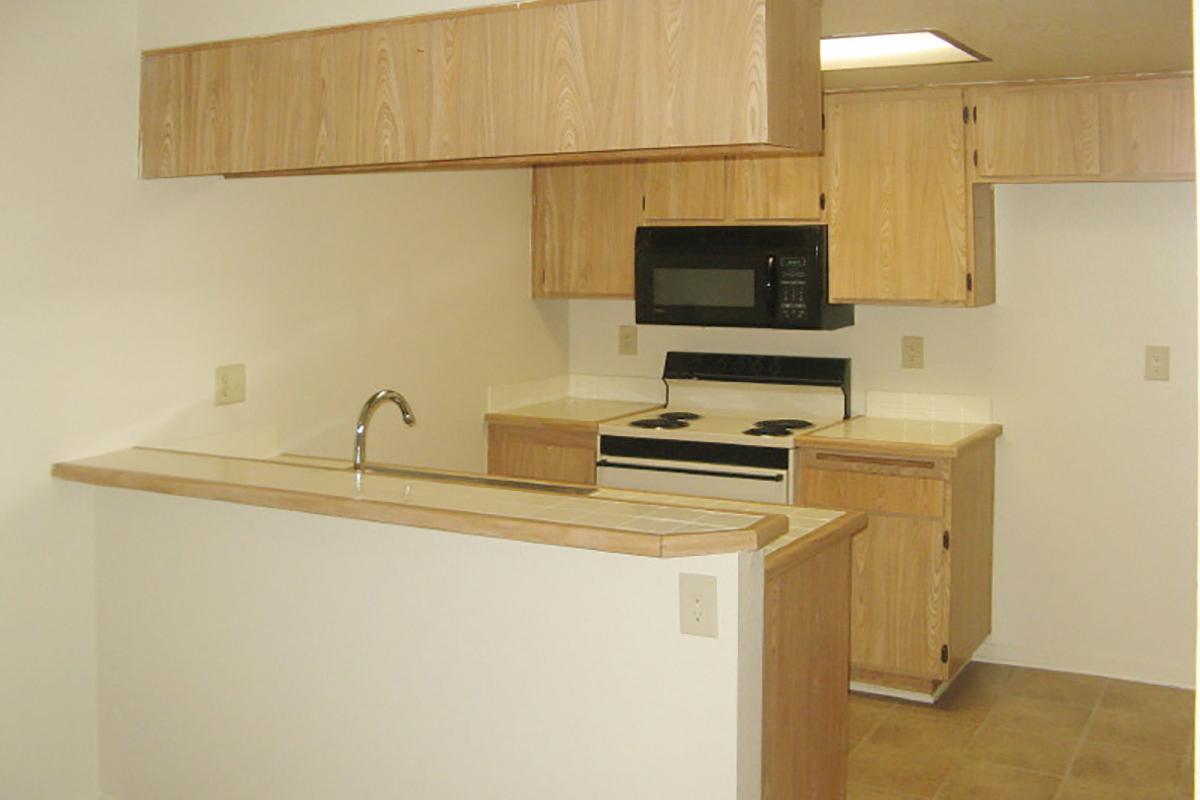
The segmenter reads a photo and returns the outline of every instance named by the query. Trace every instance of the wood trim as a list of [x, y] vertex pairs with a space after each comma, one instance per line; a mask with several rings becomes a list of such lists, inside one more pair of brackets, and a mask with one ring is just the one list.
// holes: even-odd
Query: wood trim
[[805, 562], [823, 548], [835, 545], [852, 537], [866, 528], [868, 523], [868, 515], [860, 513], [848, 512], [841, 517], [816, 529], [793, 542], [767, 555], [765, 562], [765, 571], [769, 577], [779, 574]]
[[484, 415], [484, 422], [516, 427], [541, 428], [548, 428], [568, 432], [597, 434], [599, 421], [570, 420], [553, 418], [537, 418], [510, 414], [502, 412], [489, 412]]
[[850, 558], [848, 538], [842, 537], [787, 569], [767, 573], [764, 588], [763, 691], [763, 800], [836, 800], [845, 797], [848, 747], [849, 611]]
[[1003, 426], [999, 424], [990, 424], [985, 427], [949, 445], [936, 445], [911, 442], [846, 438], [822, 437], [819, 432], [797, 437], [797, 446], [804, 453], [819, 449], [833, 451], [860, 452], [866, 454], [878, 453], [906, 457], [954, 458], [964, 448], [982, 439], [995, 439], [1003, 433]]

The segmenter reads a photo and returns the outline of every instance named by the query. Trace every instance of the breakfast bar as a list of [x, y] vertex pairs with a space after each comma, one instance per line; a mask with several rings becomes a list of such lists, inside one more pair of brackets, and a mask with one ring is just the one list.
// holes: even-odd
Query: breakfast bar
[[59, 479], [105, 487], [96, 493], [102, 723], [119, 732], [105, 757], [124, 796], [188, 796], [184, 785], [204, 785], [208, 796], [303, 796], [314, 781], [350, 797], [739, 798], [841, 797], [845, 781], [851, 536], [866, 524], [862, 514], [391, 467], [354, 471], [345, 461], [297, 456], [261, 460], [137, 448], [54, 466]]

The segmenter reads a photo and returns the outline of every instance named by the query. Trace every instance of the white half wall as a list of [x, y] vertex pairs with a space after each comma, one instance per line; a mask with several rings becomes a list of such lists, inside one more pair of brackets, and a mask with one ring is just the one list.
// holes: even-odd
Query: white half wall
[[[1193, 183], [1001, 186], [997, 190], [999, 302], [994, 307], [957, 310], [858, 306], [856, 327], [836, 332], [790, 332], [641, 326], [640, 353], [630, 358], [616, 353], [617, 325], [634, 322], [630, 301], [571, 301], [571, 372], [632, 376], [660, 375], [664, 351], [673, 349], [852, 357], [856, 414], [866, 389], [989, 396], [1005, 432], [998, 445], [993, 635], [979, 655], [987, 659], [1187, 686], [1194, 680], [1197, 468], [1196, 226]], [[1145, 345], [1171, 346], [1171, 382], [1154, 384], [1142, 380]], [[925, 370], [900, 369], [900, 340], [905, 334], [925, 337]]]
[[[761, 780], [757, 728], [748, 742], [738, 731], [760, 723], [761, 669], [762, 623], [762, 560], [760, 554], [731, 554], [671, 560], [628, 556], [118, 490], [97, 491], [101, 762], [103, 791], [114, 800], [211, 800], [420, 798], [424, 800], [665, 800], [758, 800]], [[686, 636], [679, 631], [679, 573], [709, 574], [718, 580], [718, 639]]]
[[[530, 173], [525, 169], [227, 181], [217, 178], [146, 182], [137, 180], [139, 13], [158, 15], [189, 41], [209, 36], [204, 21], [234, 7], [223, 3], [60, 0], [0, 0], [0, 145], [8, 155], [0, 163], [0, 368], [6, 376], [0, 468], [0, 797], [24, 800], [95, 798], [97, 778], [94, 557], [90, 491], [51, 482], [50, 463], [142, 443], [171, 444], [200, 439], [225, 449], [287, 447], [348, 457], [357, 409], [372, 390], [388, 385], [407, 392], [418, 414], [418, 427], [405, 430], [390, 410], [381, 411], [373, 436], [373, 456], [469, 470], [483, 467], [482, 419], [488, 385], [566, 375], [566, 307], [529, 300]], [[230, 362], [247, 364], [249, 400], [243, 405], [213, 408], [213, 369]], [[292, 28], [302, 7], [336, 15], [342, 3], [277, 1], [241, 4]]]

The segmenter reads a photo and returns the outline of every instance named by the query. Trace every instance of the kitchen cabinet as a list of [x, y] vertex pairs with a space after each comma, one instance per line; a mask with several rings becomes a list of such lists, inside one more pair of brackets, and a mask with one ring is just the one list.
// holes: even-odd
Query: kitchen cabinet
[[851, 576], [851, 677], [858, 683], [935, 696], [939, 688], [955, 676], [990, 632], [994, 475], [994, 437], [980, 436], [958, 448], [931, 456], [900, 445], [821, 442], [818, 436], [800, 440], [801, 471], [797, 495], [801, 505], [868, 512], [868, 528], [853, 541]]
[[743, 152], [751, 149], [817, 152], [821, 147], [819, 54], [820, 4], [811, 0], [568, 0], [564, 2], [516, 4], [145, 52], [142, 61], [140, 118], [141, 176], [147, 178], [213, 174], [251, 174], [384, 169], [444, 162], [540, 163], [587, 153], [592, 160], [620, 158], [644, 151]]
[[487, 422], [487, 474], [564, 483], [595, 484], [597, 438], [595, 424], [585, 425], [539, 421], [524, 422]]
[[651, 163], [646, 165], [645, 216], [648, 223], [675, 223], [718, 224], [808, 222], [820, 221], [823, 215], [822, 178], [821, 158], [816, 156], [754, 156], [701, 160]]
[[632, 297], [634, 289], [634, 238], [643, 218], [642, 165], [618, 163], [593, 165], [540, 167], [533, 171], [532, 295], [539, 298], [572, 297]]
[[968, 90], [973, 139], [972, 164], [975, 180], [1001, 182], [1152, 180], [1190, 180], [1195, 173], [1192, 79], [1178, 76], [1157, 76], [1131, 80], [1051, 82], [1030, 84], [981, 86]]
[[872, 92], [831, 95], [827, 101], [828, 126], [826, 158], [831, 303], [882, 303], [975, 306], [994, 302], [994, 278], [990, 231], [992, 224], [990, 187], [973, 188], [967, 183], [963, 99], [961, 89]]

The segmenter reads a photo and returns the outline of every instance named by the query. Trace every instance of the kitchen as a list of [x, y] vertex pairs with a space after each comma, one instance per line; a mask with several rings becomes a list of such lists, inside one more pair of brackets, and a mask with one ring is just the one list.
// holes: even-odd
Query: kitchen
[[[12, 681], [4, 686], [12, 733], [4, 738], [16, 797], [75, 796], [93, 785], [97, 747], [87, 715], [94, 706], [94, 576], [88, 491], [46, 479], [46, 465], [130, 446], [198, 441], [233, 452], [293, 450], [346, 456], [352, 419], [367, 394], [385, 384], [404, 390], [422, 418], [413, 430], [382, 414], [373, 432], [379, 459], [481, 471], [487, 388], [576, 374], [657, 378], [667, 349], [853, 357], [856, 387], [988, 396], [1006, 433], [998, 445], [995, 643], [1014, 661], [1191, 685], [1194, 468], [1194, 218], [1189, 184], [1047, 185], [1001, 187], [997, 204], [999, 304], [977, 310], [860, 307], [854, 328], [815, 334], [640, 328], [637, 357], [617, 354], [616, 329], [633, 321], [631, 303], [618, 300], [528, 301], [530, 208], [528, 171], [428, 172], [273, 180], [136, 182], [137, 49], [345, 21], [353, 12], [343, 4], [304, 18], [280, 6], [115, 4], [104, 18], [70, 7], [52, 18], [23, 7], [5, 31], [5, 74], [34, 74], [2, 91], [37, 124], [4, 127], [11, 150], [31, 155], [6, 166], [5, 184], [22, 188], [4, 199], [18, 255], [9, 261], [4, 362], [23, 391], [11, 396], [4, 500], [7, 608], [11, 610]], [[251, 392], [243, 405], [212, 408], [212, 366], [246, 362]], [[1172, 345], [1172, 382], [1159, 386], [1141, 382], [1143, 346]], [[926, 337], [926, 368], [909, 372], [899, 367], [899, 340], [907, 334]], [[366, 3], [356, 18], [371, 19], [434, 8]], [[1137, 253], [1138, 282], [1128, 280], [1129, 252]], [[63, 102], [62, 69], [70, 67], [70, 102]], [[62, 754], [51, 772], [43, 767], [50, 752]], [[1113, 481], [1131, 471], [1154, 479]], [[460, 280], [443, 279], [447, 263]]]

